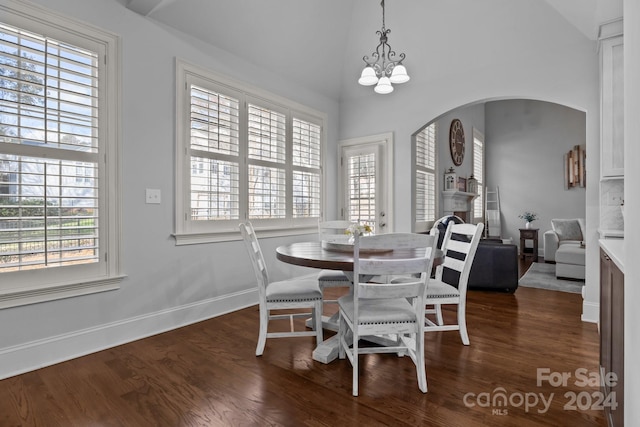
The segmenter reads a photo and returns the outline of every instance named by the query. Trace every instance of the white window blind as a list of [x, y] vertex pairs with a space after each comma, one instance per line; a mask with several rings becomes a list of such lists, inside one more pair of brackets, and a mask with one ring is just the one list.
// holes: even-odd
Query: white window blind
[[266, 229], [273, 235], [290, 234], [297, 229], [316, 228], [322, 211], [322, 173], [323, 117], [304, 107], [276, 96], [182, 62], [177, 60], [178, 92], [178, 136], [176, 186], [178, 194], [176, 209], [176, 243], [184, 244], [237, 239], [238, 221], [251, 220], [258, 231]]
[[435, 178], [436, 158], [436, 124], [432, 123], [416, 134], [415, 143], [415, 215], [416, 223], [424, 223], [435, 221], [436, 211], [436, 182]]
[[320, 218], [321, 208], [321, 126], [293, 116], [293, 218]]
[[484, 141], [484, 137], [474, 129], [474, 136], [473, 169], [473, 174], [478, 183], [478, 197], [473, 202], [473, 212], [474, 220], [482, 221], [484, 210], [484, 147], [483, 149]]
[[349, 201], [349, 215], [348, 220], [352, 222], [359, 222], [371, 224], [375, 224], [376, 218], [376, 196], [375, 192], [376, 188], [376, 173], [375, 154], [367, 153], [368, 154], [355, 155], [348, 157]]
[[98, 142], [98, 53], [0, 23], [0, 142], [4, 145], [0, 153], [0, 272], [16, 271], [86, 263], [98, 262], [99, 253]]
[[240, 100], [195, 85], [191, 85], [190, 110], [191, 198], [190, 214], [192, 220], [198, 221], [207, 220], [239, 220], [239, 166], [240, 162], [239, 151], [240, 146], [239, 125]]

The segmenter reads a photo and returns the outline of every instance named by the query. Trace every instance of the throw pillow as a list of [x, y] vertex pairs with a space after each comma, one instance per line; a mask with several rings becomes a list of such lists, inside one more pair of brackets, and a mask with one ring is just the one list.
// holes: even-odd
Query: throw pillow
[[582, 241], [583, 238], [579, 222], [575, 219], [552, 219], [551, 222], [554, 230], [557, 234], [560, 241], [569, 240]]

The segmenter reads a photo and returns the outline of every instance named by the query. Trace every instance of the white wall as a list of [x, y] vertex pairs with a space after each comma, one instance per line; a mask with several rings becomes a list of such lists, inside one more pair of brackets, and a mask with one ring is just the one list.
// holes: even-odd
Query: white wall
[[[599, 171], [599, 87], [596, 45], [571, 26], [546, 3], [535, 0], [510, 1], [502, 0], [443, 2], [412, 2], [412, 8], [394, 9], [392, 16], [388, 6], [387, 27], [392, 29], [389, 40], [393, 48], [408, 55], [404, 62], [412, 79], [407, 84], [397, 86], [392, 94], [384, 96], [374, 94], [372, 89], [355, 84], [362, 65], [352, 58], [360, 58], [372, 48], [371, 35], [356, 33], [367, 27], [366, 21], [377, 21], [369, 10], [367, 0], [357, 0], [357, 8], [364, 13], [354, 15], [354, 25], [346, 50], [339, 133], [341, 139], [391, 131], [395, 134], [395, 170], [396, 230], [410, 230], [410, 213], [405, 207], [410, 205], [410, 168], [402, 167], [410, 162], [410, 135], [426, 123], [454, 108], [474, 102], [513, 98], [544, 100], [584, 111], [586, 115], [587, 170]], [[587, 266], [586, 297], [583, 304], [583, 319], [593, 321], [598, 320], [598, 272], [597, 229], [599, 222], [598, 174], [587, 174], [586, 202], [587, 236]]]
[[[127, 276], [119, 290], [51, 302], [0, 310], [0, 378], [145, 336], [257, 302], [255, 279], [242, 241], [176, 247], [171, 235], [174, 230], [174, 169], [175, 102], [174, 62], [177, 57], [283, 96], [326, 113], [329, 118], [326, 128], [329, 142], [328, 153], [334, 156], [337, 138], [338, 103], [324, 96], [294, 84], [216, 48], [170, 32], [165, 28], [125, 8], [124, 2], [97, 0], [39, 0], [35, 2], [67, 16], [79, 19], [119, 35], [122, 41], [122, 133], [123, 229], [124, 272]], [[275, 260], [275, 246], [306, 237], [299, 236], [295, 238], [266, 239], [262, 242], [273, 279], [280, 279], [301, 271]], [[144, 204], [145, 188], [156, 188], [162, 190], [162, 203], [157, 205]], [[327, 176], [335, 176], [335, 162], [327, 164]], [[335, 210], [335, 202], [330, 198], [330, 208]]]
[[517, 216], [526, 211], [538, 213], [538, 218], [532, 226], [539, 229], [539, 246], [541, 254], [544, 243], [542, 234], [551, 228], [550, 219], [555, 218], [585, 218], [586, 188], [576, 187], [565, 190], [563, 156], [576, 145], [583, 145], [585, 141], [585, 116], [583, 112], [556, 104], [531, 100], [505, 100], [486, 103], [485, 118], [486, 183], [491, 188], [499, 186], [501, 203], [503, 238], [512, 238], [514, 243], [519, 244], [519, 228], [524, 227], [524, 221]]

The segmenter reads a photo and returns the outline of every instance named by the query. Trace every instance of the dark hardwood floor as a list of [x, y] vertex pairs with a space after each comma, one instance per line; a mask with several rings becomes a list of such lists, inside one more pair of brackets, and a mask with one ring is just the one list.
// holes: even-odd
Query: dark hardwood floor
[[[414, 367], [410, 359], [387, 354], [362, 356], [359, 398], [351, 396], [351, 367], [347, 360], [338, 360], [326, 365], [312, 361], [313, 337], [267, 340], [264, 356], [254, 356], [258, 326], [258, 308], [253, 307], [53, 366], [0, 381], [0, 426], [259, 426], [272, 425], [301, 426], [379, 425], [394, 426], [605, 426], [603, 411], [590, 409], [598, 385], [582, 385], [574, 375], [579, 367], [594, 375], [598, 367], [598, 336], [596, 324], [580, 322], [581, 295], [520, 287], [514, 294], [478, 291], [469, 291], [467, 317], [471, 346], [462, 345], [458, 332], [427, 333], [426, 338], [426, 361], [429, 392], [424, 394], [419, 391]], [[537, 369], [545, 369], [550, 373], [570, 373], [566, 384], [552, 384], [548, 381], [538, 382]], [[453, 318], [454, 310], [445, 310], [445, 318]], [[521, 262], [521, 272], [527, 269], [528, 263]], [[588, 408], [583, 410], [573, 409], [572, 404]], [[500, 393], [508, 400], [501, 406]]]

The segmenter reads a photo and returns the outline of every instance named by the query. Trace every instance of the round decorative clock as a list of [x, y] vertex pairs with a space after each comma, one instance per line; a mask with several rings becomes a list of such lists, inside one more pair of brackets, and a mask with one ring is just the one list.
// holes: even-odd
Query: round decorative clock
[[465, 151], [465, 137], [463, 127], [461, 122], [458, 118], [451, 121], [450, 130], [449, 141], [451, 157], [455, 166], [460, 166], [463, 162]]

